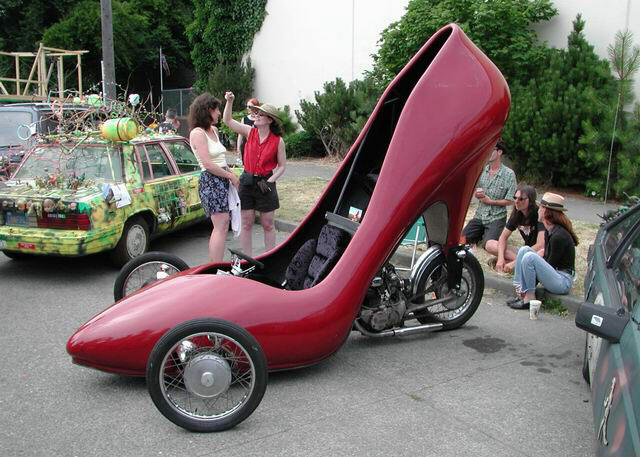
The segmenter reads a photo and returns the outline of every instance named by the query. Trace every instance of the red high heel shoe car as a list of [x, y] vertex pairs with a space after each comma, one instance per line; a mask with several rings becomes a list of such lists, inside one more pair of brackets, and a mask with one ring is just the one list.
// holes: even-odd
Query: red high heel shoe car
[[[245, 261], [231, 264], [209, 264], [182, 271], [127, 296], [83, 325], [68, 341], [67, 350], [76, 364], [128, 375], [146, 375], [151, 398], [163, 414], [174, 423], [193, 431], [215, 431], [232, 427], [249, 416], [261, 400], [266, 387], [267, 371], [289, 369], [316, 364], [338, 350], [354, 328], [366, 335], [383, 336], [457, 328], [469, 319], [478, 307], [485, 286], [482, 271], [475, 257], [458, 240], [475, 184], [507, 118], [510, 101], [509, 88], [496, 66], [471, 42], [457, 25], [443, 27], [428, 41], [386, 89], [360, 135], [316, 205], [287, 240], [257, 260], [240, 255]], [[420, 217], [424, 217], [430, 246], [404, 279], [388, 261], [410, 227]]]

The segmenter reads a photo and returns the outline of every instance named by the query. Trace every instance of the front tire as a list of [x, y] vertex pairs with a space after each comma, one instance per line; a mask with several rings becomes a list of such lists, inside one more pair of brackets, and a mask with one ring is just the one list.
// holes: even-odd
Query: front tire
[[127, 221], [125, 225], [121, 238], [115, 248], [111, 253], [111, 259], [116, 266], [121, 267], [134, 258], [142, 255], [148, 250], [150, 238], [148, 225], [143, 217], [137, 216]]
[[116, 302], [126, 296], [163, 278], [159, 278], [158, 275], [165, 277], [189, 269], [188, 264], [178, 257], [171, 254], [160, 252], [149, 252], [127, 262], [120, 270], [114, 284], [114, 299]]
[[589, 384], [590, 386], [590, 374], [588, 354], [588, 344], [589, 336], [587, 333], [585, 340], [584, 354], [583, 357], [582, 375], [588, 386]]
[[222, 431], [233, 427], [248, 417], [260, 403], [266, 390], [267, 378], [267, 363], [265, 355], [256, 339], [244, 329], [230, 322], [213, 319], [197, 319], [180, 324], [165, 334], [156, 344], [148, 360], [146, 375], [148, 391], [155, 405], [164, 416], [178, 426], [194, 432], [207, 432]]
[[433, 323], [443, 323], [443, 330], [450, 330], [458, 328], [471, 318], [479, 306], [484, 292], [484, 276], [479, 262], [469, 251], [463, 260], [463, 269], [459, 292], [449, 290], [447, 283], [447, 273], [446, 258], [442, 256], [428, 266], [418, 280], [417, 291], [421, 293], [420, 298], [413, 302], [423, 304], [425, 299], [442, 298], [455, 294], [460, 295], [451, 301], [435, 305], [415, 314], [416, 319], [422, 324]]

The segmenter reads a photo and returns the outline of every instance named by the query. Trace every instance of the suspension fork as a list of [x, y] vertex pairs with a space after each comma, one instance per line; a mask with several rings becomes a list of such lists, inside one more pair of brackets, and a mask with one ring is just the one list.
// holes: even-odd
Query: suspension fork
[[457, 245], [448, 249], [446, 253], [447, 271], [447, 284], [450, 290], [458, 291], [460, 289], [464, 259], [466, 258], [468, 246], [464, 245]]

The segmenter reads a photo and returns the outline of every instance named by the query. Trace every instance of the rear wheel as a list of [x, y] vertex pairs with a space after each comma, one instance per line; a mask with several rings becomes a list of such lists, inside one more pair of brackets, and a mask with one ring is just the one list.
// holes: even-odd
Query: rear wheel
[[126, 223], [121, 237], [115, 248], [111, 253], [111, 259], [116, 266], [122, 266], [132, 259], [144, 254], [148, 250], [149, 242], [149, 229], [145, 220], [142, 217], [138, 216], [131, 219]]
[[119, 272], [114, 285], [114, 300], [117, 301], [130, 294], [157, 281], [189, 268], [188, 264], [178, 257], [171, 254], [160, 252], [149, 252], [133, 259], [126, 263]]
[[212, 319], [199, 319], [186, 322], [167, 332], [156, 344], [148, 359], [146, 374], [148, 391], [156, 407], [168, 419], [180, 427], [196, 432], [207, 432], [222, 431], [233, 427], [248, 417], [261, 402], [267, 386], [267, 361], [259, 343], [248, 331], [230, 322]]
[[484, 288], [484, 276], [478, 260], [471, 253], [467, 253], [463, 261], [463, 266], [460, 290], [450, 290], [447, 284], [447, 267], [444, 255], [427, 267], [417, 282], [417, 291], [422, 295], [413, 302], [422, 303], [428, 300], [451, 297], [450, 300], [437, 304], [414, 314], [418, 321], [423, 324], [432, 323], [443, 323], [443, 330], [450, 330], [458, 328], [471, 318], [476, 311], [482, 299]]

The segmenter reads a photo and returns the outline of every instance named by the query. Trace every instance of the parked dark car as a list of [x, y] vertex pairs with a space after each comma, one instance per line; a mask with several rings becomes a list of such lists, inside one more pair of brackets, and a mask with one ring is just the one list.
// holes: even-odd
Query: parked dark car
[[598, 456], [640, 456], [640, 308], [640, 206], [639, 204], [602, 225], [598, 232], [594, 244], [589, 248], [588, 269], [585, 279], [585, 301], [576, 313], [576, 325], [587, 331], [582, 375], [591, 387], [594, 424]]

